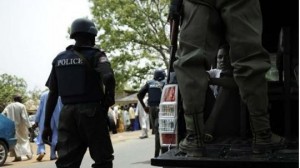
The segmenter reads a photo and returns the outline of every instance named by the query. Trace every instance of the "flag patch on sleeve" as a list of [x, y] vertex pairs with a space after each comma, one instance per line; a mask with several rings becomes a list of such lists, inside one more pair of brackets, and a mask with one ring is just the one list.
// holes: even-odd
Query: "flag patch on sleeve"
[[108, 62], [108, 61], [107, 57], [103, 56], [101, 57], [99, 57], [99, 61], [100, 63], [107, 62]]

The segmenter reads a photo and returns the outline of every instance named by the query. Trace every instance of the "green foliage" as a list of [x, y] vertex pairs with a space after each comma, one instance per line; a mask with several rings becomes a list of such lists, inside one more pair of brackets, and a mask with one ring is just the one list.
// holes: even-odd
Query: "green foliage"
[[22, 95], [23, 100], [26, 101], [27, 99], [26, 92], [27, 84], [24, 79], [18, 77], [14, 75], [9, 75], [5, 73], [0, 75], [0, 112], [2, 112], [6, 105], [10, 102], [12, 102], [13, 96], [13, 95], [18, 94]]
[[124, 87], [129, 86], [133, 89], [139, 89], [142, 81], [148, 78], [155, 68], [164, 68], [168, 67], [169, 49], [169, 41], [168, 37], [169, 29], [169, 25], [167, 21], [167, 16], [169, 4], [169, 0], [162, 0], [158, 1], [152, 0], [90, 0], [93, 5], [91, 8], [97, 26], [100, 31], [98, 38], [101, 47], [107, 54], [112, 64], [113, 70], [114, 68], [117, 84], [117, 90], [119, 91], [124, 89]]
[[24, 102], [25, 105], [28, 113], [35, 113], [39, 105], [40, 101], [40, 97], [41, 95], [44, 91], [40, 90], [42, 89], [35, 88], [34, 89], [27, 92], [28, 96], [28, 101]]
[[31, 99], [35, 101], [39, 100], [40, 98], [40, 96], [43, 91], [39, 89], [35, 88], [34, 90], [28, 91], [28, 93], [30, 96], [29, 95], [30, 99]]

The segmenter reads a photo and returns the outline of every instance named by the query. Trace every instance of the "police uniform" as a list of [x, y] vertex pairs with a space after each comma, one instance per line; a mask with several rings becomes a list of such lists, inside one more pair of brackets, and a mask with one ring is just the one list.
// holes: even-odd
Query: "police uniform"
[[[75, 46], [71, 45], [66, 50], [62, 52], [53, 60], [51, 73], [47, 83], [51, 92], [56, 92], [61, 96], [61, 100], [64, 105], [59, 120], [58, 133], [58, 140], [57, 147], [59, 156], [56, 164], [58, 168], [79, 168], [83, 157], [88, 147], [90, 154], [95, 162], [91, 167], [99, 167], [104, 168], [112, 167], [113, 153], [113, 149], [110, 137], [107, 123], [108, 107], [114, 103], [114, 97], [115, 81], [112, 69], [104, 52], [94, 47]], [[103, 85], [106, 86], [104, 90]]]
[[[179, 41], [179, 46], [177, 53], [178, 60], [174, 62], [174, 67], [183, 100], [183, 105], [185, 112], [186, 125], [188, 134], [198, 134], [192, 138], [196, 139], [192, 145], [188, 138], [185, 138], [179, 146], [184, 150], [185, 146], [188, 152], [192, 148], [200, 149], [204, 146], [203, 141], [203, 130], [204, 126], [203, 119], [203, 113], [205, 101], [205, 95], [209, 79], [206, 73], [214, 59], [217, 53], [220, 42], [224, 37], [230, 46], [230, 55], [231, 63], [234, 68], [234, 78], [239, 88], [242, 100], [247, 104], [249, 110], [252, 129], [253, 134], [266, 130], [270, 130], [269, 115], [267, 111], [268, 100], [267, 95], [267, 83], [265, 75], [270, 67], [269, 55], [263, 47], [261, 42], [262, 28], [262, 21], [259, 0], [183, 0], [183, 15]], [[201, 151], [194, 155], [202, 156]], [[269, 143], [270, 139], [266, 138], [265, 143]], [[270, 137], [270, 131], [267, 136]], [[254, 144], [258, 141], [253, 141]], [[188, 148], [189, 144], [191, 148]]]
[[[144, 108], [145, 108], [145, 104], [144, 104], [143, 100], [146, 94], [148, 93], [148, 99], [147, 103], [149, 107], [150, 119], [150, 120], [152, 127], [152, 131], [155, 135], [155, 156], [156, 158], [159, 154], [160, 150], [159, 130], [158, 119], [159, 107], [163, 86], [164, 88], [165, 83], [164, 78], [165, 78], [164, 73], [163, 71], [157, 70], [154, 75], [154, 79], [147, 81], [145, 85], [141, 88], [137, 95], [138, 98]], [[161, 75], [157, 74], [159, 73], [163, 73]]]

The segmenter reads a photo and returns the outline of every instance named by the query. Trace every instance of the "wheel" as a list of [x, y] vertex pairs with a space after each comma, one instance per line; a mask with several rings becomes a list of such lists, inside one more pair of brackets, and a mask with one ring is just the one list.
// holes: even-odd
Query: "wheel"
[[5, 162], [7, 158], [8, 154], [8, 149], [5, 143], [1, 140], [0, 141], [0, 166], [2, 166]]

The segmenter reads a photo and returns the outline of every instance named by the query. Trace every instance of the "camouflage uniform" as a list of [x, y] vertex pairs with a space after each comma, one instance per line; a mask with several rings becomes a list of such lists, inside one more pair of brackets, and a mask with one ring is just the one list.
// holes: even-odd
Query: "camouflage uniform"
[[183, 15], [179, 41], [179, 47], [177, 51], [178, 60], [174, 62], [174, 67], [182, 96], [187, 130], [188, 135], [179, 145], [182, 150], [190, 150], [191, 147], [200, 149], [190, 155], [203, 156], [203, 132], [204, 126], [203, 119], [206, 89], [207, 89], [209, 78], [206, 72], [208, 70], [216, 55], [221, 41], [225, 39], [230, 44], [230, 54], [231, 64], [234, 68], [233, 72], [234, 78], [238, 86], [242, 99], [248, 107], [250, 114], [250, 120], [253, 132], [267, 131], [270, 136], [270, 131], [269, 115], [267, 111], [268, 100], [267, 93], [267, 83], [265, 75], [270, 67], [270, 62], [268, 53], [262, 46], [261, 42], [262, 28], [262, 18], [260, 8], [259, 0], [183, 0]]

